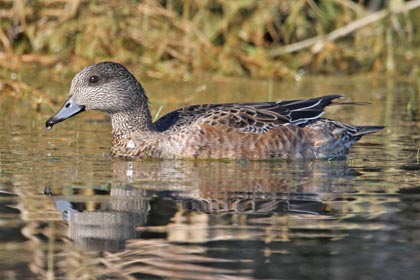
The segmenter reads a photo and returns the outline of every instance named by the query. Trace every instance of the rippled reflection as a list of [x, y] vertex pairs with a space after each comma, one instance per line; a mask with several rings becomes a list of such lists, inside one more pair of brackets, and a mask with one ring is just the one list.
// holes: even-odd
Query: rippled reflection
[[395, 226], [389, 226], [377, 219], [382, 219], [384, 214], [393, 212], [392, 204], [400, 199], [356, 194], [351, 182], [364, 174], [348, 166], [347, 161], [277, 162], [243, 162], [137, 161], [128, 161], [114, 160], [113, 165], [114, 185], [105, 187], [84, 189], [72, 186], [66, 196], [49, 194], [68, 223], [68, 235], [80, 249], [110, 252], [103, 259], [109, 270], [117, 268], [129, 274], [134, 273], [192, 278], [236, 275], [249, 278], [254, 274], [262, 276], [265, 267], [275, 271], [266, 275], [272, 277], [278, 273], [280, 268], [271, 264], [281, 261], [282, 256], [294, 254], [297, 261], [305, 255], [286, 244], [293, 242], [307, 247], [308, 255], [317, 254], [313, 249], [314, 244], [328, 245], [318, 253], [329, 255], [334, 254], [335, 246], [341, 247], [355, 237], [360, 238], [364, 235], [395, 230]]

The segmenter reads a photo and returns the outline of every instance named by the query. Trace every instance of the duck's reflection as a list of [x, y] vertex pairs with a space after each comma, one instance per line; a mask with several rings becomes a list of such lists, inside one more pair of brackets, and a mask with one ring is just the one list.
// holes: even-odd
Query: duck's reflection
[[[221, 230], [220, 225], [225, 224], [229, 225], [236, 224], [243, 226], [260, 223], [267, 224], [267, 218], [271, 218], [271, 223], [278, 224], [275, 220], [285, 214], [304, 215], [308, 217], [329, 215], [332, 211], [331, 206], [322, 197], [338, 187], [342, 188], [343, 184], [337, 184], [343, 177], [357, 176], [356, 172], [348, 168], [345, 161], [292, 162], [207, 162], [171, 161], [133, 161], [114, 160], [113, 165], [114, 179], [108, 191], [100, 190], [101, 195], [95, 194], [95, 188], [85, 188], [90, 194], [79, 190], [71, 195], [56, 196], [47, 190], [54, 200], [57, 208], [62, 211], [69, 226], [68, 235], [79, 247], [96, 250], [117, 251], [123, 249], [127, 240], [139, 238], [164, 238], [169, 241], [186, 242], [203, 242], [218, 239], [230, 229]], [[217, 232], [211, 229], [218, 226]]]
[[108, 193], [101, 191], [101, 195], [91, 195], [85, 196], [80, 194], [69, 196], [54, 196], [46, 188], [46, 193], [52, 195], [57, 209], [63, 213], [63, 218], [68, 222], [68, 236], [80, 247], [92, 250], [96, 250], [117, 251], [123, 248], [126, 240], [135, 238], [140, 235], [135, 226], [142, 225], [146, 222], [148, 213], [150, 209], [149, 199], [143, 190], [138, 190], [128, 187], [124, 189], [120, 188], [111, 189]]

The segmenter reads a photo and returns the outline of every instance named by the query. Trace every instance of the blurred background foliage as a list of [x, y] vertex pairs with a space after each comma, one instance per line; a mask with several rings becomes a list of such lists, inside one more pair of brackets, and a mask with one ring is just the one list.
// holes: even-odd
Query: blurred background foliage
[[215, 76], [242, 76], [258, 78], [275, 78], [294, 77], [299, 72], [322, 74], [349, 74], [361, 72], [388, 72], [409, 73], [420, 60], [419, 38], [420, 18], [420, 1], [384, 0], [209, 0], [123, 1], [115, 0], [103, 1], [75, 0], [0, 0], [0, 67], [13, 71], [28, 64], [37, 64], [59, 70], [65, 68], [75, 72], [88, 64], [104, 60], [118, 61], [136, 69], [136, 73], [152, 77], [178, 78], [185, 79], [210, 75]]

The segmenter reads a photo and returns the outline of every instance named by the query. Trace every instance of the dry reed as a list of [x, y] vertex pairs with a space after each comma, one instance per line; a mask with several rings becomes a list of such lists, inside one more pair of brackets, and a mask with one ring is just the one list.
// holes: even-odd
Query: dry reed
[[329, 0], [325, 1], [302, 0], [294, 1], [267, 0], [231, 1], [227, 0], [103, 1], [71, 0], [3, 0], [0, 4], [0, 66], [9, 69], [17, 69], [23, 64], [38, 63], [45, 65], [72, 66], [76, 69], [89, 63], [107, 59], [138, 66], [137, 71], [152, 77], [168, 77], [185, 78], [205, 74], [229, 76], [247, 76], [259, 78], [280, 78], [294, 75], [299, 69], [314, 73], [352, 73], [360, 71], [400, 71], [395, 61], [418, 61], [420, 55], [412, 46], [417, 39], [415, 19], [419, 12], [420, 0], [407, 1], [391, 0], [384, 6], [377, 5], [380, 1]]

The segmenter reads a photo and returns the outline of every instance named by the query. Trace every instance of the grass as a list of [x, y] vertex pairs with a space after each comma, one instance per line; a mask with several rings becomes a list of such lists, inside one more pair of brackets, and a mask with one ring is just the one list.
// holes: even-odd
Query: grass
[[362, 71], [385, 72], [400, 71], [398, 62], [405, 61], [414, 65], [419, 62], [420, 52], [413, 46], [420, 41], [418, 34], [419, 0], [408, 1], [392, 0], [372, 10], [372, 6], [380, 1], [328, 0], [324, 1], [304, 0], [265, 0], [185, 0], [139, 1], [36, 0], [32, 1], [14, 0], [5, 0], [0, 3], [0, 67], [15, 70], [23, 65], [35, 63], [56, 68], [70, 67], [74, 72], [84, 65], [103, 60], [112, 60], [137, 67], [139, 73], [151, 77], [188, 79], [205, 75], [228, 76], [245, 76], [257, 78], [293, 78], [298, 71], [329, 74], [334, 73], [348, 74]]

